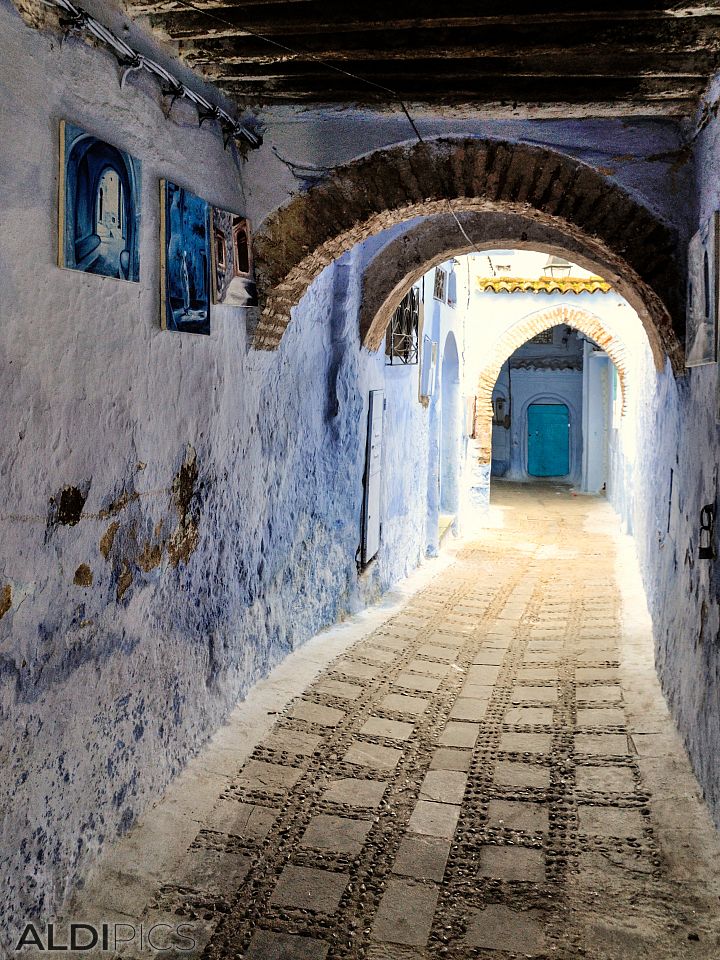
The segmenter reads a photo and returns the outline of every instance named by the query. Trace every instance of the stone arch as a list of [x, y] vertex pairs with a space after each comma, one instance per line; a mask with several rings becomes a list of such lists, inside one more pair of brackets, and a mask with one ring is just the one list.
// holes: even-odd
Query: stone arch
[[[389, 228], [417, 218], [438, 218], [474, 214], [483, 220], [489, 215], [514, 216], [515, 237], [503, 234], [481, 242], [486, 249], [502, 241], [516, 247], [540, 228], [549, 231], [554, 239], [546, 245], [573, 253], [575, 261], [605, 264], [604, 274], [642, 315], [657, 362], [667, 354], [676, 370], [681, 370], [684, 315], [681, 304], [683, 286], [677, 234], [649, 210], [593, 168], [563, 154], [529, 145], [479, 139], [439, 139], [377, 151], [334, 171], [326, 181], [295, 197], [266, 220], [253, 239], [261, 312], [254, 336], [255, 348], [276, 349], [289, 322], [291, 310], [322, 270], [354, 245]], [[454, 245], [435, 255], [434, 263], [476, 248], [478, 241], [468, 244], [451, 217], [455, 234]], [[399, 301], [397, 283], [388, 292]]]
[[475, 436], [480, 462], [489, 463], [491, 458], [492, 430], [492, 396], [495, 385], [503, 365], [512, 354], [532, 337], [560, 324], [564, 324], [584, 334], [605, 351], [616, 366], [622, 397], [622, 415], [626, 414], [628, 397], [628, 367], [626, 349], [618, 335], [611, 333], [600, 318], [584, 309], [563, 304], [533, 313], [516, 323], [505, 332], [496, 345], [491, 358], [479, 375], [476, 396]]

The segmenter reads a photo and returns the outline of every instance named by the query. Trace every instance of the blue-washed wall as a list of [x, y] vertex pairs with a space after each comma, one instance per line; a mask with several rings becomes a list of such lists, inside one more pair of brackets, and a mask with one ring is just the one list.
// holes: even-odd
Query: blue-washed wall
[[[714, 364], [688, 370], [682, 378], [674, 379], [668, 367], [658, 376], [646, 356], [640, 378], [635, 449], [627, 453], [616, 431], [612, 431], [610, 497], [635, 536], [654, 627], [657, 667], [663, 688], [716, 821], [720, 826], [720, 661], [719, 628], [720, 561], [699, 560], [700, 508], [710, 502], [719, 510], [718, 474], [720, 459], [720, 431], [716, 424], [718, 367]], [[700, 136], [696, 145], [697, 203], [693, 209], [694, 229], [720, 207], [720, 123], [714, 118]], [[710, 92], [711, 99], [720, 93], [718, 81]]]
[[[121, 91], [114, 60], [78, 42], [58, 45], [28, 29], [4, 3], [0, 6], [3, 218], [0, 240], [0, 388], [3, 398], [0, 438], [2, 490], [0, 549], [0, 783], [2, 887], [0, 913], [5, 928], [53, 909], [103, 848], [153, 801], [254, 682], [305, 639], [386, 588], [424, 556], [428, 413], [417, 400], [417, 367], [388, 372], [382, 355], [361, 350], [357, 334], [361, 249], [325, 270], [300, 304], [277, 353], [249, 351], [244, 313], [233, 308], [213, 308], [210, 338], [160, 331], [158, 178], [167, 177], [213, 202], [244, 211], [242, 166], [223, 148], [219, 133], [176, 104], [170, 120], [163, 113], [157, 87], [129, 84]], [[143, 162], [139, 284], [56, 268], [58, 123], [64, 116], [128, 150]], [[386, 389], [383, 546], [377, 562], [360, 581], [357, 572], [368, 391]]]
[[[0, 807], [4, 809], [0, 853], [3, 866], [2, 923], [51, 910], [103, 847], [154, 799], [254, 681], [313, 632], [362, 603], [411, 568], [424, 553], [428, 465], [428, 411], [417, 402], [417, 368], [396, 372], [359, 348], [356, 330], [361, 250], [325, 271], [297, 308], [278, 352], [248, 352], [244, 316], [229, 308], [214, 309], [210, 338], [159, 331], [158, 178], [166, 177], [216, 204], [248, 213], [255, 223], [306, 184], [274, 152], [301, 164], [329, 166], [411, 136], [405, 117], [335, 113], [331, 117], [270, 111], [265, 146], [242, 168], [210, 123], [198, 129], [195, 110], [176, 102], [170, 116], [154, 82], [134, 74], [121, 90], [114, 59], [72, 38], [65, 42], [26, 29], [6, 0], [0, 0], [0, 181], [3, 186], [0, 240], [0, 386], [4, 402], [0, 430], [1, 523], [0, 570]], [[56, 268], [57, 129], [64, 116], [143, 160], [139, 285]], [[604, 169], [613, 155], [612, 178], [682, 227], [689, 209], [686, 178], [676, 170], [680, 131], [673, 122], [487, 121], [424, 117], [423, 134], [468, 133], [540, 141]], [[368, 391], [386, 389], [382, 553], [361, 582], [356, 573]]]

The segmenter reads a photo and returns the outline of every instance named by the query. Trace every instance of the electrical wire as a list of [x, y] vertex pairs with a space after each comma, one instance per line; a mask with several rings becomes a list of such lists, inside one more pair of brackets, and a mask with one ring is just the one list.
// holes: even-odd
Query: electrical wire
[[[240, 28], [243, 34], [262, 41], [283, 51], [315, 62], [343, 76], [354, 80], [388, 94], [397, 102], [409, 123], [418, 143], [425, 145], [426, 141], [423, 137], [402, 96], [392, 88], [347, 70], [310, 52], [295, 48], [244, 26]], [[237, 31], [238, 26], [210, 9], [200, 8], [188, 0], [175, 0], [176, 3]], [[477, 245], [468, 234], [456, 213], [449, 199], [446, 202], [448, 209], [461, 233], [474, 252], [481, 253]], [[295, 164], [297, 169], [301, 169], [301, 164]]]
[[85, 31], [110, 49], [124, 68], [120, 83], [122, 89], [128, 75], [132, 72], [145, 70], [161, 82], [163, 94], [175, 99], [183, 97], [193, 103], [198, 110], [200, 126], [208, 120], [215, 120], [223, 128], [225, 147], [232, 137], [244, 141], [252, 148], [260, 147], [262, 138], [244, 123], [235, 119], [224, 110], [189, 88], [161, 65], [154, 60], [138, 52], [80, 7], [67, 0], [42, 0], [46, 5], [58, 8], [68, 16], [68, 30]]
[[[190, 89], [160, 64], [137, 51], [80, 7], [67, 0], [41, 0], [47, 5], [56, 7], [68, 15], [70, 30], [85, 31], [109, 48], [125, 68], [119, 85], [123, 88], [128, 75], [143, 69], [160, 80], [164, 95], [170, 96], [173, 100], [183, 98], [193, 103], [198, 110], [200, 126], [209, 119], [215, 121], [223, 128], [225, 147], [231, 138], [243, 140], [252, 147], [260, 147], [262, 138], [224, 110]], [[306, 58], [342, 75], [390, 95], [399, 105], [420, 145], [427, 144], [404, 100], [397, 91], [390, 87], [344, 69], [314, 54], [291, 47], [265, 35], [243, 27], [243, 33], [296, 56]], [[203, 10], [187, 0], [175, 0], [182, 6], [236, 30], [235, 24], [210, 10]], [[456, 213], [449, 199], [445, 200], [447, 207], [460, 232], [473, 251], [479, 253], [478, 246], [469, 235]], [[293, 171], [303, 170], [320, 175], [325, 170], [287, 161], [276, 152], [277, 157]]]

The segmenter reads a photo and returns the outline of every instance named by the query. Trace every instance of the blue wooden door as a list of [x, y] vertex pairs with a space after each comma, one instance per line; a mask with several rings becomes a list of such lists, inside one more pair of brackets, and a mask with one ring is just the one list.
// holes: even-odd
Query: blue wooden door
[[531, 476], [544, 477], [557, 477], [566, 476], [569, 472], [569, 410], [565, 404], [533, 404], [528, 407], [528, 472]]

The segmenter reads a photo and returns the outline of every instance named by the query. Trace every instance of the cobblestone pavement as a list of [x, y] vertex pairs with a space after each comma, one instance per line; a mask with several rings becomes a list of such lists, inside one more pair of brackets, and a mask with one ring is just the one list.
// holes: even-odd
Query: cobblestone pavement
[[717, 842], [682, 763], [661, 700], [630, 653], [621, 658], [621, 600], [616, 577], [616, 535], [605, 503], [595, 521], [587, 519], [598, 503], [549, 486], [525, 489], [500, 484], [494, 494], [504, 522], [461, 547], [453, 564], [380, 628], [335, 660], [286, 710], [221, 795], [170, 882], [160, 884], [146, 915], [192, 923], [206, 960], [280, 960], [549, 957], [558, 958], [719, 958], [718, 870], [693, 849], [693, 839], [707, 851]]

